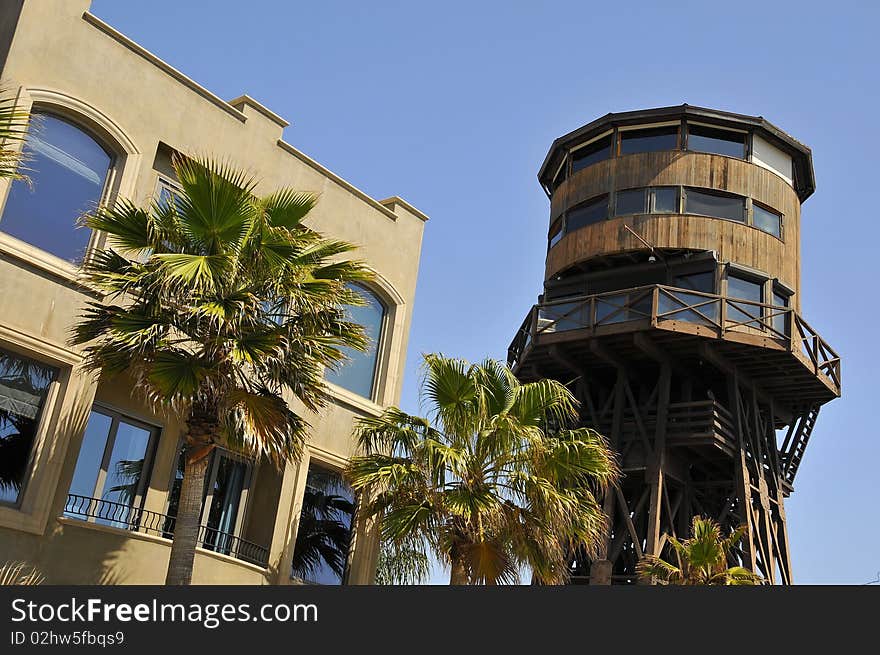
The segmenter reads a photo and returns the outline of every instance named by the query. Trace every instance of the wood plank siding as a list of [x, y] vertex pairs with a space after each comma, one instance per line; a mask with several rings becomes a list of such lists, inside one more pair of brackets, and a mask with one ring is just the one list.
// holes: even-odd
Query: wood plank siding
[[724, 219], [682, 214], [629, 215], [598, 222], [565, 235], [548, 253], [546, 264], [546, 279], [550, 278], [576, 264], [597, 256], [612, 255], [646, 248], [623, 227], [628, 226], [657, 248], [716, 250], [720, 262], [733, 262], [764, 272], [794, 290], [793, 307], [799, 310], [800, 268], [799, 254], [800, 232], [800, 202], [794, 189], [778, 175], [764, 168], [746, 161], [724, 156], [684, 151], [667, 151], [625, 155], [598, 162], [574, 174], [557, 188], [551, 200], [551, 224], [567, 209], [591, 198], [624, 189], [651, 186], [691, 186], [727, 192], [750, 198], [783, 214], [783, 240], [754, 227]]

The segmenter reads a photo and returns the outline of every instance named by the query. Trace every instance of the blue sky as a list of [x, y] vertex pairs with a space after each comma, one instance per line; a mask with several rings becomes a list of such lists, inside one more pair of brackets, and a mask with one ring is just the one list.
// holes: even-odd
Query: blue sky
[[426, 230], [404, 390], [403, 408], [416, 413], [419, 353], [437, 352], [469, 358], [504, 357], [508, 343], [541, 288], [549, 205], [534, 176], [554, 138], [608, 112], [686, 103], [763, 116], [812, 148], [818, 191], [804, 205], [802, 247], [803, 315], [843, 356], [844, 396], [823, 409], [787, 507], [795, 580], [800, 583], [864, 583], [880, 570], [877, 464], [880, 459], [876, 412], [878, 306], [873, 299], [880, 243], [876, 186], [880, 95], [877, 36], [878, 6], [864, 1], [599, 3], [579, 2], [349, 2], [291, 3], [281, 0], [213, 0], [212, 4], [161, 0], [142, 3], [94, 0], [92, 12], [227, 100], [246, 92], [292, 122], [284, 138], [376, 198], [399, 194], [432, 217]]

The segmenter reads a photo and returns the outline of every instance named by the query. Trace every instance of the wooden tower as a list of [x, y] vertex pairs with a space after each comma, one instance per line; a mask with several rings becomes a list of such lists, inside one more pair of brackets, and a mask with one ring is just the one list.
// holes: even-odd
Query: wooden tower
[[592, 561], [576, 553], [572, 562], [572, 581], [597, 584], [636, 582], [635, 564], [645, 554], [665, 552], [667, 535], [686, 536], [694, 514], [717, 518], [725, 531], [744, 524], [748, 532], [734, 553], [736, 561], [776, 583], [790, 584], [792, 576], [784, 506], [822, 405], [840, 395], [840, 358], [800, 314], [800, 205], [815, 189], [810, 149], [761, 118], [685, 105], [606, 115], [554, 141], [538, 175], [551, 203], [544, 290], [509, 346], [509, 362], [522, 381], [553, 377], [567, 384], [581, 402], [581, 422], [602, 432], [619, 453], [625, 477], [603, 502], [612, 524], [603, 559]]

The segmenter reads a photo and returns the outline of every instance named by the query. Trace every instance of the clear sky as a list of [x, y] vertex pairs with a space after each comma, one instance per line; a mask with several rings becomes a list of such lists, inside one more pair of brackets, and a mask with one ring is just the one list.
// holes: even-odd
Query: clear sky
[[880, 84], [877, 28], [880, 5], [868, 1], [610, 2], [337, 2], [292, 3], [285, 0], [215, 0], [208, 2], [93, 0], [93, 12], [223, 98], [248, 93], [291, 122], [284, 138], [374, 197], [400, 195], [432, 217], [426, 229], [402, 406], [416, 413], [419, 353], [436, 352], [473, 359], [505, 356], [509, 342], [541, 288], [549, 208], [535, 175], [553, 139], [606, 113], [686, 103], [763, 116], [812, 148], [818, 191], [804, 204], [802, 246], [802, 314], [843, 356], [844, 396], [823, 409], [787, 507], [795, 580], [801, 583], [864, 583], [880, 571], [879, 450], [877, 423], [878, 308], [873, 299], [880, 255], [880, 222], [877, 208]]

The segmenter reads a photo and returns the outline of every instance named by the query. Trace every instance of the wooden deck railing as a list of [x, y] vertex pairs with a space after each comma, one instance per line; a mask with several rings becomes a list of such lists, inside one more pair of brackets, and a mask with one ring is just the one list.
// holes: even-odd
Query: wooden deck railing
[[549, 302], [533, 306], [508, 348], [508, 364], [515, 367], [532, 343], [541, 335], [576, 330], [595, 330], [602, 327], [636, 321], [649, 321], [651, 325], [661, 326], [664, 322], [675, 321], [711, 328], [721, 337], [730, 332], [757, 334], [780, 342], [790, 351], [798, 354], [817, 374], [822, 373], [839, 389], [840, 385], [840, 357], [797, 312], [790, 308], [661, 285], [640, 287]]

